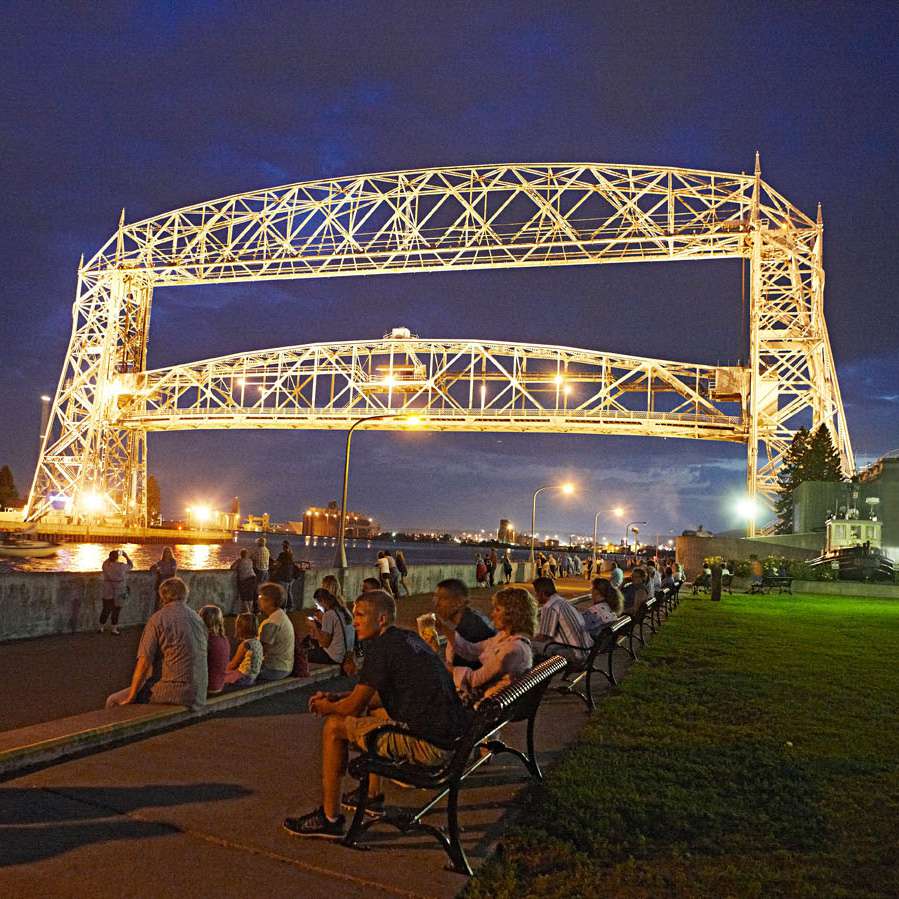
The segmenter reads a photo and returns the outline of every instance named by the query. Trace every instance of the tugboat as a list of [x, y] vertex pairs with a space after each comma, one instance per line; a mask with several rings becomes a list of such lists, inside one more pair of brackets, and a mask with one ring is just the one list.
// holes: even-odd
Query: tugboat
[[825, 551], [820, 557], [810, 560], [809, 564], [815, 566], [829, 566], [837, 571], [839, 580], [893, 580], [894, 561], [882, 553], [882, 522], [877, 519], [878, 498], [872, 496], [865, 501], [868, 506], [867, 518], [861, 518], [855, 504], [856, 494], [851, 504], [827, 519]]

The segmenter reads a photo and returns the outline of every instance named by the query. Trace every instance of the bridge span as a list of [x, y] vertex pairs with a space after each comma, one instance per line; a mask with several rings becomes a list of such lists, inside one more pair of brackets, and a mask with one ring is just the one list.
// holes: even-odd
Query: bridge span
[[[137, 526], [146, 523], [146, 431], [222, 427], [346, 427], [362, 413], [414, 409], [427, 414], [427, 426], [438, 429], [632, 433], [741, 441], [747, 449], [747, 491], [771, 502], [777, 491], [777, 473], [797, 428], [823, 425], [831, 431], [845, 474], [854, 472], [854, 460], [824, 316], [823, 219], [809, 217], [762, 179], [758, 155], [751, 175], [640, 165], [596, 163], [532, 163], [428, 168], [309, 181], [206, 201], [131, 224], [124, 221], [97, 254], [79, 266], [72, 330], [27, 506], [27, 520], [38, 520], [63, 505], [76, 517], [102, 516]], [[567, 348], [453, 340], [386, 343], [311, 344], [148, 371], [148, 336], [154, 289], [163, 286], [515, 267], [701, 260], [743, 258], [749, 271], [747, 367], [721, 369]], [[385, 356], [402, 356], [407, 369], [383, 370]], [[376, 427], [401, 426], [390, 418], [371, 423]]]

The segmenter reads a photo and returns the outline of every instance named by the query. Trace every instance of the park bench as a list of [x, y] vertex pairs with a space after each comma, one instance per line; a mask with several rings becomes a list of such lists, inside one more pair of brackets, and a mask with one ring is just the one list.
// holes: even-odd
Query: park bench
[[780, 593], [788, 593], [792, 595], [792, 582], [793, 578], [789, 576], [775, 576], [763, 575], [761, 583], [755, 582], [750, 585], [750, 594], [770, 593], [772, 589], [776, 589]]
[[[618, 682], [614, 673], [614, 653], [617, 648], [625, 648], [625, 642], [628, 638], [632, 618], [624, 614], [616, 621], [599, 630], [593, 637], [593, 645], [582, 663], [569, 657], [566, 675], [570, 673], [575, 675], [574, 679], [557, 687], [560, 693], [576, 695], [583, 700], [591, 712], [596, 708], [592, 692], [592, 674], [597, 673], [602, 674], [612, 686], [617, 686]], [[545, 650], [555, 651], [559, 649], [568, 649], [582, 652], [581, 647], [553, 641], [546, 645]], [[597, 659], [604, 654], [607, 658], [607, 670], [596, 666]], [[576, 689], [584, 681], [584, 691]]]
[[670, 614], [669, 599], [671, 593], [670, 588], [663, 588], [655, 592], [655, 602], [652, 611], [652, 632], [656, 633], [656, 627], [660, 628], [662, 623], [662, 613], [664, 612], [666, 617]]
[[703, 574], [696, 577], [692, 583], [692, 594], [697, 595], [700, 591], [707, 593], [710, 591], [710, 586], [711, 580], [709, 576]]
[[[458, 816], [458, 797], [462, 783], [495, 755], [508, 752], [520, 759], [534, 779], [541, 780], [543, 776], [537, 760], [534, 743], [535, 722], [540, 703], [552, 679], [566, 668], [567, 661], [560, 656], [554, 656], [537, 665], [519, 680], [480, 702], [470, 721], [467, 731], [451, 746], [451, 754], [443, 765], [432, 767], [419, 766], [378, 755], [376, 749], [379, 736], [392, 732], [409, 733], [401, 727], [391, 724], [375, 729], [366, 736], [367, 751], [351, 761], [348, 769], [351, 776], [359, 780], [359, 802], [350, 828], [344, 840], [345, 845], [358, 848], [359, 839], [374, 824], [387, 824], [404, 833], [420, 829], [434, 836], [441, 844], [449, 857], [451, 870], [468, 875], [472, 872], [461, 843]], [[371, 775], [385, 777], [403, 785], [438, 792], [422, 808], [395, 810], [366, 820], [368, 781]], [[527, 721], [526, 752], [510, 747], [496, 737], [508, 723]], [[444, 797], [447, 797], [447, 832], [422, 820]]]

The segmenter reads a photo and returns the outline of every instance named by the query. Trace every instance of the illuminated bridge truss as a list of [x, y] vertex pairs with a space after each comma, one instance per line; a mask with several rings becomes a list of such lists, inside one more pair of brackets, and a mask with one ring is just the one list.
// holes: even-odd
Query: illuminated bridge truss
[[[413, 408], [436, 429], [620, 433], [738, 440], [747, 446], [747, 489], [770, 500], [784, 452], [799, 425], [829, 427], [847, 474], [854, 463], [823, 313], [822, 223], [811, 219], [762, 181], [758, 163], [752, 176], [668, 168], [596, 164], [534, 164], [425, 169], [306, 182], [206, 202], [126, 226], [124, 219], [105, 246], [79, 269], [71, 338], [29, 500], [28, 519], [40, 518], [61, 502], [85, 516], [102, 506], [104, 514], [138, 525], [146, 519], [146, 431], [151, 430], [246, 427], [345, 428], [360, 416]], [[153, 290], [160, 286], [464, 269], [700, 259], [745, 258], [750, 267], [749, 366], [739, 369], [721, 369], [557, 347], [423, 340], [300, 346], [147, 371], [147, 345]], [[371, 423], [380, 428], [404, 427], [398, 416]], [[390, 354], [407, 366], [390, 375]]]

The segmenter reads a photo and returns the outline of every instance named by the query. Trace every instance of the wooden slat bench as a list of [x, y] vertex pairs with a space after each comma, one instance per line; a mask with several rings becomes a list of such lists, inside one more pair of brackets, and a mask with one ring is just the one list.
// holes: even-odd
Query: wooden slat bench
[[770, 593], [772, 589], [776, 589], [778, 593], [788, 593], [792, 596], [792, 584], [793, 578], [788, 576], [775, 576], [763, 575], [761, 583], [751, 583], [750, 590], [750, 594]]

